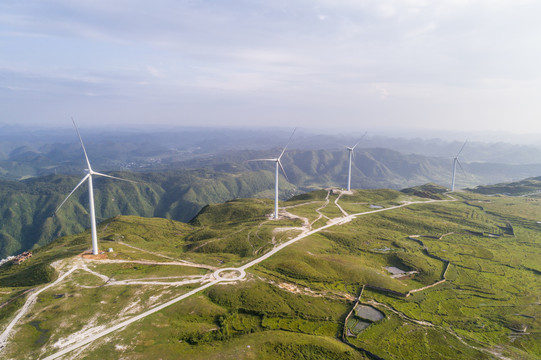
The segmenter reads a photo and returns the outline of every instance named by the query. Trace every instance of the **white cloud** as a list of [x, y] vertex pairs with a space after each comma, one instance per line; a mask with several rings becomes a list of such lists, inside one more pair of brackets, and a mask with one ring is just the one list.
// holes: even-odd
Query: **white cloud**
[[381, 85], [376, 85], [376, 89], [379, 91], [380, 95], [380, 99], [384, 100], [388, 98], [390, 94], [390, 93], [386, 88]]
[[432, 22], [426, 25], [425, 25], [406, 33], [405, 36], [408, 37], [416, 37], [426, 35], [433, 32], [437, 29], [436, 23]]
[[377, 12], [380, 16], [385, 17], [391, 17], [395, 15], [397, 11], [396, 7], [389, 3], [383, 3], [377, 7]]
[[[135, 100], [134, 107], [173, 103], [189, 94], [193, 103], [202, 104], [219, 99], [241, 103], [246, 97], [259, 105], [268, 103], [287, 120], [314, 111], [318, 118], [335, 114], [345, 119], [351, 114], [362, 112], [374, 118], [409, 118], [433, 124], [425, 114], [428, 108], [434, 117], [472, 119], [472, 114], [486, 114], [504, 119], [517, 107], [524, 118], [538, 118], [541, 114], [531, 95], [541, 92], [541, 73], [538, 65], [541, 61], [541, 25], [536, 17], [541, 11], [541, 3], [530, 0], [330, 0], [271, 2], [264, 1], [212, 2], [160, 0], [151, 3], [141, 0], [102, 1], [98, 0], [31, 2], [7, 0], [0, 4], [0, 67], [19, 71], [2, 79], [4, 88], [19, 89], [36, 89], [37, 93], [61, 97], [68, 93], [110, 95], [110, 106], [123, 95]], [[240, 113], [235, 117], [240, 123], [245, 115]]]
[[153, 76], [157, 78], [164, 78], [165, 76], [162, 71], [153, 66], [147, 65], [146, 67], [149, 73]]

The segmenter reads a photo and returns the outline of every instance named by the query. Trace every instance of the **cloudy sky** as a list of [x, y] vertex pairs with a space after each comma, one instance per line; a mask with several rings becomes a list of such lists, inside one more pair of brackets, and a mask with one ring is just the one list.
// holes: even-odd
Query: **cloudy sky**
[[68, 124], [72, 115], [80, 122], [100, 125], [123, 124], [227, 125], [326, 127], [365, 129], [373, 128], [499, 130], [521, 133], [541, 132], [541, 1], [533, 0], [272, 0], [205, 1], [193, 0], [1, 0], [0, 5], [0, 124]]

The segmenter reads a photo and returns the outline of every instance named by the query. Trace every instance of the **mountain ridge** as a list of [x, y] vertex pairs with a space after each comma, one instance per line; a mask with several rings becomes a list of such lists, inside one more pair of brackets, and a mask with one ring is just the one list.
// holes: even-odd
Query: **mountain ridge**
[[[138, 187], [101, 179], [96, 182], [96, 214], [99, 221], [119, 214], [162, 217], [188, 222], [205, 205], [241, 197], [266, 196], [270, 197], [274, 182], [273, 172], [266, 163], [250, 162], [246, 160], [272, 155], [275, 151], [254, 151], [250, 150], [230, 153], [201, 159], [184, 161], [177, 165], [172, 164], [172, 170], [160, 172], [112, 172], [113, 175], [139, 181], [144, 184]], [[54, 219], [50, 216], [63, 199], [79, 181], [79, 177], [63, 175], [51, 175], [44, 177], [36, 177], [20, 181], [0, 180], [0, 191], [3, 201], [0, 205], [0, 258], [30, 249], [35, 245], [44, 245], [54, 237], [82, 231], [87, 225], [87, 196], [85, 191], [79, 190]], [[450, 182], [452, 160], [448, 164], [440, 159], [427, 158], [420, 155], [405, 155], [389, 149], [360, 150], [356, 154], [352, 168], [352, 188], [385, 188], [400, 189], [430, 182], [445, 184]], [[285, 153], [282, 160], [290, 182], [281, 177], [280, 198], [286, 199], [300, 192], [332, 186], [345, 186], [347, 173], [347, 153], [343, 151], [314, 150], [310, 151], [293, 150]], [[524, 178], [541, 173], [541, 166], [505, 165], [477, 164], [464, 164], [466, 175], [458, 173], [457, 182], [459, 187], [477, 185], [484, 181], [501, 182], [507, 178], [502, 169], [516, 177]], [[103, 189], [100, 184], [108, 184]]]

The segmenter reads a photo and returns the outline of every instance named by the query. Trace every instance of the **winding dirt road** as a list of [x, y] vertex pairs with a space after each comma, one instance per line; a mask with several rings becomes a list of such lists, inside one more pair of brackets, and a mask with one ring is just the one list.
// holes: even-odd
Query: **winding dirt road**
[[[214, 280], [208, 277], [203, 277], [192, 282], [210, 281], [203, 285], [189, 292], [131, 318], [120, 322], [96, 333], [83, 340], [77, 342], [43, 359], [48, 360], [56, 359], [76, 349], [92, 342], [115, 331], [123, 328], [137, 321], [155, 313], [186, 298], [206, 289], [221, 282], [237, 280], [244, 278], [245, 274], [245, 270], [260, 263], [283, 249], [306, 237], [334, 226], [345, 224], [360, 216], [396, 209], [415, 204], [440, 203], [444, 202], [457, 201], [450, 196], [451, 200], [426, 200], [422, 201], [406, 202], [400, 205], [348, 215], [337, 203], [341, 195], [334, 201], [344, 216], [328, 220], [327, 225], [311, 230], [311, 225], [306, 221], [303, 226], [304, 230], [296, 237], [277, 246], [263, 255], [238, 268], [228, 268], [227, 271], [238, 271], [239, 275], [232, 279], [220, 276], [219, 273], [227, 269], [220, 269], [216, 271], [217, 276], [214, 276]], [[25, 304], [0, 337], [0, 349], [4, 347], [11, 330], [36, 300], [38, 295], [42, 292], [58, 284], [73, 272], [78, 269], [86, 270], [91, 272], [103, 279], [103, 275], [96, 273], [79, 263], [63, 274], [54, 282], [46, 286], [29, 296]], [[320, 216], [316, 221], [323, 217], [328, 218], [319, 211], [327, 206], [329, 202], [330, 190], [327, 195], [325, 204], [316, 210]], [[195, 264], [188, 265], [177, 260], [177, 263], [171, 262], [162, 263], [164, 265], [171, 265], [194, 266]], [[170, 283], [160, 283], [160, 285], [173, 285]], [[130, 282], [133, 284], [141, 279]], [[208, 268], [208, 264], [204, 267]]]

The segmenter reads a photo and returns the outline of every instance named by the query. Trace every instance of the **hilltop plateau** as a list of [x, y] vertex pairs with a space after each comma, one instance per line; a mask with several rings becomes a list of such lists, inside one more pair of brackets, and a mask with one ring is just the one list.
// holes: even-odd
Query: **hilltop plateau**
[[266, 199], [238, 199], [203, 207], [189, 223], [169, 219], [118, 216], [99, 223], [99, 246], [104, 252], [97, 256], [84, 255], [90, 246], [90, 232], [64, 236], [33, 251], [33, 256], [19, 265], [5, 263], [0, 269], [0, 341], [2, 358], [19, 359], [33, 358], [228, 359], [289, 359], [294, 358], [373, 359], [535, 359], [541, 357], [540, 296], [541, 196], [487, 196], [467, 190], [448, 194], [443, 188], [431, 184], [398, 191], [389, 189], [344, 191], [330, 188], [297, 195], [280, 203], [280, 220], [270, 220], [273, 202]]

